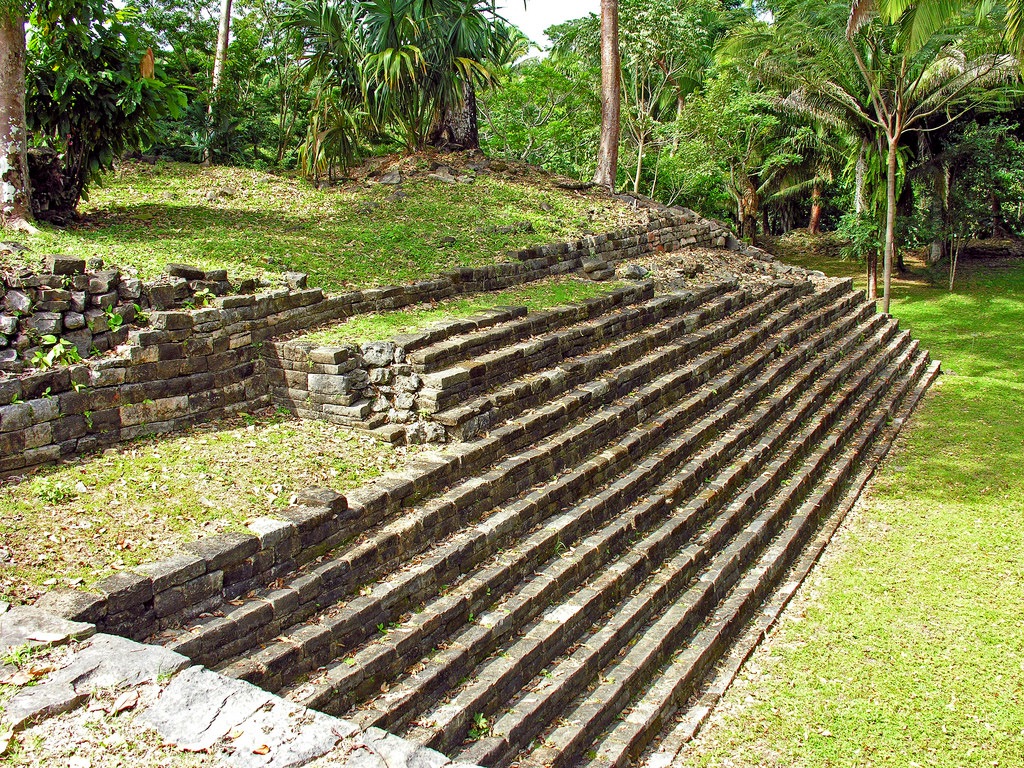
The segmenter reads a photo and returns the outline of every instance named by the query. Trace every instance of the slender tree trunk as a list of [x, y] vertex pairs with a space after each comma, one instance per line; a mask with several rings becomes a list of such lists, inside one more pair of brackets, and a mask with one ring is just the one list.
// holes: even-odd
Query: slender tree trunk
[[1002, 201], [999, 195], [994, 191], [990, 193], [990, 208], [992, 216], [992, 238], [1006, 238], [1008, 233], [1005, 227], [1002, 211]]
[[883, 264], [883, 313], [888, 314], [890, 310], [891, 292], [891, 279], [895, 242], [896, 187], [897, 153], [899, 134], [897, 133], [889, 138], [887, 170], [887, 199], [885, 241]]
[[869, 145], [868, 139], [863, 138], [855, 169], [855, 212], [859, 214], [864, 212], [867, 208], [867, 205], [864, 192], [865, 188], [866, 172], [866, 161], [867, 149]]
[[878, 252], [873, 250], [869, 253], [867, 264], [868, 286], [868, 296], [869, 300], [877, 300], [878, 296]]
[[821, 184], [815, 184], [812, 190], [812, 197], [811, 212], [808, 227], [809, 234], [816, 235], [820, 233], [820, 222], [822, 207], [822, 189]]
[[636, 171], [633, 188], [634, 194], [639, 194], [645, 145], [645, 137], [641, 136], [638, 143], [638, 155]]
[[5, 5], [0, 5], [0, 224], [4, 228], [32, 231], [31, 191], [27, 155], [27, 135], [25, 105], [26, 95], [25, 67], [26, 57], [25, 32], [25, 18], [21, 9]]
[[760, 203], [756, 188], [749, 180], [744, 179], [741, 199], [742, 203], [740, 214], [741, 218], [741, 237], [747, 242], [753, 244], [756, 238], [758, 226], [758, 218]]
[[232, 0], [221, 0], [221, 13], [218, 32], [217, 45], [212, 76], [213, 98], [215, 100], [222, 81], [230, 38], [230, 32]]
[[600, 143], [597, 165], [593, 179], [594, 183], [614, 191], [617, 172], [620, 131], [621, 98], [619, 45], [618, 38], [618, 0], [602, 0], [601, 32], [602, 88], [601, 92], [602, 116]]

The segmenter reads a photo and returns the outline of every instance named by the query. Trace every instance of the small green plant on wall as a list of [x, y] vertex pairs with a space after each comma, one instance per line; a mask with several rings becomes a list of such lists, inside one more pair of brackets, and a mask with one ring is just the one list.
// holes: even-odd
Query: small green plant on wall
[[43, 348], [35, 351], [31, 360], [32, 365], [41, 369], [49, 369], [61, 364], [72, 364], [82, 360], [76, 346], [64, 339], [51, 334], [46, 334], [40, 340]]

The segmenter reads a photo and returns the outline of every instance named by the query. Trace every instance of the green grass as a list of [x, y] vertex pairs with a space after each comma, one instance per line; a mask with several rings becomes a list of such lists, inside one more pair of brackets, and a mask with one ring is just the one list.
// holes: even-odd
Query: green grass
[[315, 330], [302, 336], [303, 341], [327, 345], [385, 339], [401, 333], [410, 333], [421, 329], [433, 322], [467, 317], [484, 310], [502, 306], [526, 306], [532, 311], [585, 300], [622, 287], [622, 282], [608, 282], [598, 283], [578, 278], [565, 277], [546, 280], [498, 292], [474, 295], [437, 303], [431, 306], [420, 305], [400, 310], [355, 316], [343, 322]]
[[[44, 226], [42, 234], [23, 239], [32, 250], [26, 257], [6, 257], [7, 264], [26, 263], [37, 268], [41, 255], [56, 252], [89, 258], [100, 257], [108, 264], [135, 267], [143, 278], [161, 273], [167, 262], [184, 262], [207, 268], [228, 268], [230, 278], [278, 274], [288, 271], [307, 272], [311, 284], [333, 291], [362, 286], [401, 283], [432, 277], [446, 269], [504, 261], [509, 250], [571, 239], [588, 231], [606, 232], [635, 221], [637, 214], [606, 195], [559, 190], [543, 177], [522, 177], [510, 173], [481, 175], [471, 184], [450, 185], [418, 175], [403, 185], [408, 197], [392, 200], [393, 187], [371, 183], [318, 189], [302, 179], [233, 168], [197, 166], [162, 162], [154, 166], [126, 164], [108, 178], [105, 187], [93, 189], [90, 201], [80, 206], [86, 220], [68, 230]], [[529, 221], [534, 232], [499, 234], [493, 227]], [[209, 203], [206, 193], [226, 189], [231, 195]]]
[[[894, 292], [893, 312], [942, 363], [947, 372], [923, 403], [845, 530], [768, 645], [761, 649], [723, 707], [724, 712], [687, 752], [684, 764], [726, 766], [1024, 766], [1024, 422], [1024, 263], [1018, 261], [1006, 269], [969, 268], [953, 294], [922, 281], [902, 281]], [[829, 264], [816, 259], [813, 264], [830, 272]]]
[[270, 514], [288, 504], [292, 493], [312, 485], [341, 490], [359, 485], [380, 474], [401, 467], [418, 449], [394, 446], [334, 425], [267, 412], [206, 425], [172, 435], [135, 441], [71, 463], [42, 468], [23, 482], [0, 486], [0, 601], [27, 602], [51, 587], [81, 587], [119, 570], [175, 553], [181, 544], [209, 534], [243, 529], [246, 520]]

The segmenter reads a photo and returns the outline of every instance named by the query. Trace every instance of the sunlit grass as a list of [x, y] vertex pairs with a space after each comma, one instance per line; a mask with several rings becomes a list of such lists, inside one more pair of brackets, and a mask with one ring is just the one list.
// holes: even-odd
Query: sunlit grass
[[[65, 230], [44, 225], [42, 234], [25, 239], [32, 252], [22, 257], [8, 256], [36, 267], [42, 254], [56, 252], [104, 260], [107, 264], [135, 267], [144, 278], [161, 273], [168, 262], [184, 262], [211, 269], [228, 268], [230, 278], [297, 271], [309, 273], [311, 284], [333, 291], [360, 286], [404, 283], [433, 277], [447, 269], [505, 261], [509, 251], [578, 237], [585, 232], [609, 232], [635, 220], [637, 213], [606, 196], [561, 190], [548, 183], [496, 174], [478, 176], [473, 183], [452, 185], [417, 175], [404, 185], [405, 196], [395, 200], [393, 187], [373, 183], [319, 189], [302, 179], [242, 169], [159, 162], [156, 166], [127, 164], [111, 175], [81, 208], [85, 222]], [[497, 228], [529, 221], [533, 232], [500, 232]], [[210, 201], [207, 193], [225, 193]]]
[[22, 482], [0, 486], [0, 601], [19, 602], [33, 598], [48, 587], [86, 585], [118, 570], [174, 553], [181, 544], [212, 533], [244, 529], [245, 522], [286, 506], [295, 492], [314, 485], [344, 491], [403, 464], [418, 449], [394, 446], [338, 426], [269, 412], [206, 425], [169, 436], [138, 440], [71, 463], [43, 468]]
[[683, 764], [726, 766], [1024, 766], [1024, 412], [1024, 263], [1008, 269], [967, 268], [954, 293], [921, 281], [898, 285], [892, 311], [943, 364], [947, 373], [924, 402], [823, 567], [810, 579], [806, 593], [730, 694], [724, 713], [688, 751]]

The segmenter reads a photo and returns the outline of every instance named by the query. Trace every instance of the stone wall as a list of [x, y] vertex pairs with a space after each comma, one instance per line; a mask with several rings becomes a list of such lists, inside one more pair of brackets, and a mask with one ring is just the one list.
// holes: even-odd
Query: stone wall
[[[254, 294], [215, 296], [207, 308], [149, 311], [147, 327], [132, 327], [128, 321], [115, 331], [94, 325], [90, 344], [113, 348], [114, 354], [72, 365], [20, 373], [0, 372], [0, 476], [65, 457], [85, 453], [141, 436], [167, 432], [271, 403], [271, 384], [267, 376], [269, 358], [280, 388], [288, 357], [272, 339], [367, 312], [383, 311], [474, 292], [498, 290], [556, 275], [581, 271], [596, 278], [607, 277], [616, 262], [690, 244], [727, 245], [728, 232], [688, 211], [669, 214], [654, 211], [649, 223], [602, 235], [519, 251], [512, 261], [482, 267], [456, 269], [431, 280], [325, 296], [320, 289], [306, 289], [304, 275], [288, 275], [291, 287]], [[183, 302], [198, 291], [252, 290], [252, 284], [231, 285], [223, 271], [212, 273], [172, 264], [167, 277], [149, 287], [114, 271], [58, 275], [79, 270], [80, 263], [52, 260], [52, 275], [21, 274], [6, 290], [5, 302], [18, 301], [17, 293], [28, 297], [31, 303], [17, 323], [52, 322], [41, 329], [65, 335], [73, 308], [66, 289], [44, 288], [58, 277], [72, 287], [84, 285], [84, 303], [102, 312], [106, 305], [129, 314], [136, 291], [142, 303], [157, 307]], [[341, 367], [349, 363], [326, 359], [317, 363]], [[295, 402], [295, 398], [281, 397], [279, 402]]]
[[145, 282], [115, 267], [106, 267], [101, 259], [86, 260], [62, 255], [44, 256], [42, 274], [23, 268], [0, 278], [0, 372], [21, 373], [31, 369], [36, 352], [44, 353], [50, 348], [41, 341], [46, 335], [62, 339], [83, 359], [103, 353], [126, 342], [129, 328], [146, 326], [148, 311], [205, 304], [206, 299], [231, 293], [253, 293], [258, 285], [254, 279], [245, 279], [232, 284], [223, 269], [205, 271], [185, 265], [168, 264], [165, 274], [150, 282]]
[[[377, 429], [380, 436], [413, 444], [443, 442], [448, 438], [444, 426], [422, 416], [441, 411], [437, 395], [443, 390], [448, 397], [458, 396], [469, 387], [467, 371], [462, 382], [451, 381], [451, 371], [437, 372], [433, 366], [427, 370], [419, 350], [458, 335], [493, 328], [476, 346], [464, 349], [465, 343], [459, 344], [460, 352], [483, 356], [493, 348], [516, 343], [545, 330], [591, 319], [618, 304], [652, 298], [654, 291], [651, 282], [625, 287], [577, 304], [544, 311], [532, 323], [511, 324], [527, 315], [527, 307], [506, 307], [485, 311], [472, 317], [437, 322], [419, 332], [394, 337], [390, 340], [322, 347], [301, 340], [273, 342], [264, 348], [273, 403], [301, 416], [340, 424]], [[565, 351], [553, 346], [549, 354], [556, 359]]]

